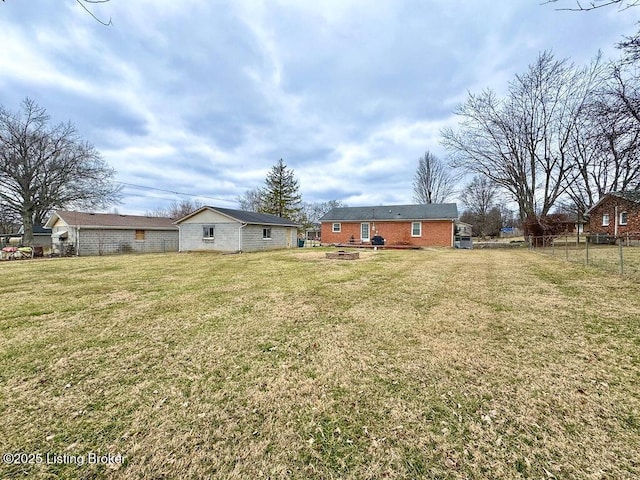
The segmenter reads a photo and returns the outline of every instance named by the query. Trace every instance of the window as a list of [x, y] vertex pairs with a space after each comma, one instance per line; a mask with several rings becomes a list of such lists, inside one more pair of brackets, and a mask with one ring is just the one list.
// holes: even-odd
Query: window
[[627, 212], [625, 211], [626, 212], [621, 212], [619, 215], [619, 225], [627, 225]]
[[203, 228], [203, 238], [206, 239], [213, 239], [215, 236], [215, 225], [204, 225]]
[[263, 239], [267, 240], [271, 239], [271, 227], [263, 227]]
[[609, 226], [609, 215], [607, 214], [603, 214], [602, 219], [602, 226]]
[[340, 233], [341, 231], [341, 224], [339, 223], [333, 223], [332, 226], [332, 232], [335, 233]]
[[422, 223], [420, 222], [412, 222], [412, 226], [411, 235], [413, 237], [420, 237], [421, 235], [421, 231]]
[[141, 230], [137, 229], [136, 231], [135, 229], [135, 240], [137, 241], [141, 241], [145, 240], [145, 230]]

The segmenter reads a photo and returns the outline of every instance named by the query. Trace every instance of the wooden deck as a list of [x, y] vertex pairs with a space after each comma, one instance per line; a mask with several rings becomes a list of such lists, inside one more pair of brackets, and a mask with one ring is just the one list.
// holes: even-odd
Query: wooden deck
[[375, 248], [382, 249], [412, 249], [416, 250], [421, 249], [424, 247], [413, 245], [375, 245], [359, 243], [341, 243], [339, 244], [332, 244], [330, 245], [339, 248], [358, 248], [371, 249]]

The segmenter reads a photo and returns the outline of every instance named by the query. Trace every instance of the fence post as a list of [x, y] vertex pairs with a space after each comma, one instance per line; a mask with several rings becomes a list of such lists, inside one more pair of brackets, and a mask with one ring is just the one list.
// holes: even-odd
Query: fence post
[[623, 253], [623, 243], [622, 238], [619, 238], [618, 244], [619, 248], [619, 254], [620, 270], [620, 274], [623, 275], [624, 273]]
[[589, 263], [589, 246], [590, 240], [589, 236], [587, 236], [585, 237], [586, 255], [586, 264], [588, 267]]
[[569, 236], [565, 235], [565, 258], [568, 262], [569, 256], [568, 251], [569, 253], [568, 244], [568, 237]]

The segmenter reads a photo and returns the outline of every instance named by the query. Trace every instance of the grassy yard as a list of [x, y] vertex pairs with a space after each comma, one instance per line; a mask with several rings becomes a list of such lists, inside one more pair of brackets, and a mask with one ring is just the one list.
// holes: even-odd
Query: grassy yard
[[587, 247], [586, 242], [576, 243], [574, 238], [570, 242], [562, 238], [557, 240], [553, 246], [539, 247], [534, 248], [536, 252], [554, 256], [560, 258], [573, 262], [590, 265], [609, 272], [615, 273], [619, 273], [621, 269], [621, 261], [623, 274], [634, 277], [636, 281], [640, 280], [640, 246], [635, 245], [627, 247], [624, 243], [621, 249], [619, 245], [592, 245]]
[[[637, 281], [523, 250], [443, 250], [362, 252], [360, 261], [326, 260], [322, 249], [302, 249], [293, 251], [236, 255], [182, 254], [81, 258], [1, 263], [0, 302], [0, 453], [32, 453], [33, 464], [0, 464], [0, 478], [113, 478], [117, 479], [228, 478], [450, 478], [623, 479], [640, 477], [640, 286]], [[113, 456], [89, 465], [89, 454]]]

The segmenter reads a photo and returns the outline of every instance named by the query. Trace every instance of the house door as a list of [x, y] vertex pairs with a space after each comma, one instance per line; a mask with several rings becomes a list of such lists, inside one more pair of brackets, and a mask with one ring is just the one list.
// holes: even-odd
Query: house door
[[361, 241], [364, 242], [369, 242], [370, 240], [370, 224], [368, 223], [361, 223]]

